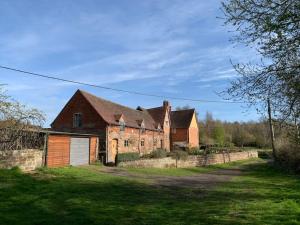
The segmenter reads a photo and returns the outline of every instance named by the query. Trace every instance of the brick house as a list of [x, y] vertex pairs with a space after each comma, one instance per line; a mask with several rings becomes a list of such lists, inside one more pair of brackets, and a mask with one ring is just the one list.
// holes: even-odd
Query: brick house
[[[98, 136], [99, 140], [99, 152], [105, 152], [106, 162], [114, 162], [117, 153], [138, 152], [140, 155], [147, 154], [156, 149], [161, 148], [170, 151], [172, 145], [171, 140], [172, 140], [170, 132], [172, 128], [171, 107], [168, 101], [164, 101], [162, 107], [147, 109], [140, 107], [134, 109], [111, 102], [95, 96], [84, 91], [78, 90], [71, 98], [56, 118], [51, 125], [52, 130], [63, 132], [83, 133], [94, 134]], [[192, 141], [196, 146], [196, 138], [198, 141], [198, 134], [193, 138], [190, 136], [195, 135], [196, 126], [194, 130], [188, 137], [187, 142]], [[184, 116], [190, 116], [189, 113]], [[184, 120], [190, 120], [188, 118]]]
[[189, 109], [185, 110], [171, 111], [171, 138], [172, 146], [174, 147], [176, 146], [192, 148], [199, 148], [199, 132], [197, 118], [195, 109]]

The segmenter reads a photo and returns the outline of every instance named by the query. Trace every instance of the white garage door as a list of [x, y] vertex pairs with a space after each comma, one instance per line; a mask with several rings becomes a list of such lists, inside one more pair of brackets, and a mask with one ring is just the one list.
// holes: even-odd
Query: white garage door
[[89, 164], [89, 138], [71, 138], [70, 155], [70, 165], [75, 165], [73, 166], [80, 165]]

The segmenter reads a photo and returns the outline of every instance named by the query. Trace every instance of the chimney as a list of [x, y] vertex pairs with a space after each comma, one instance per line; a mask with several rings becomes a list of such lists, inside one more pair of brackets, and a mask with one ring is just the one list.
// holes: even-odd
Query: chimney
[[170, 112], [171, 108], [169, 101], [165, 100], [163, 102], [163, 108], [165, 109], [169, 109]]

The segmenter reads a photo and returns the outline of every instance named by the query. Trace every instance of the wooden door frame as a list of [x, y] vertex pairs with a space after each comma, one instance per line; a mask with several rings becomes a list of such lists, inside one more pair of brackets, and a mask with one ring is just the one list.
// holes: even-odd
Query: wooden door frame
[[[115, 164], [116, 162], [116, 160], [115, 160], [118, 153], [118, 146], [119, 142], [118, 138], [115, 138], [111, 140], [113, 141], [111, 142], [116, 141], [116, 149], [114, 159], [113, 160]], [[112, 146], [111, 145], [111, 147], [112, 147]], [[113, 150], [113, 149], [112, 148], [112, 150]], [[112, 154], [112, 151], [111, 152]]]

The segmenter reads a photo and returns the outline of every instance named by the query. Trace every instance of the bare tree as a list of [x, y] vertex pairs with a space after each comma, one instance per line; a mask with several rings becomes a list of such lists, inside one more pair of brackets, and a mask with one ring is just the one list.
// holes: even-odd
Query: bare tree
[[45, 120], [45, 116], [42, 112], [38, 110], [33, 108], [29, 108], [13, 99], [9, 96], [7, 94], [3, 89], [0, 89], [0, 141], [1, 149], [10, 149], [14, 146], [18, 146], [21, 144], [15, 144], [18, 142], [24, 142], [25, 135], [28, 140], [31, 138], [29, 136], [33, 137], [34, 136], [38, 136], [37, 133], [42, 126]]
[[225, 24], [233, 26], [237, 35], [231, 41], [239, 42], [256, 49], [261, 56], [261, 62], [257, 64], [249, 63], [244, 63], [232, 64], [241, 77], [232, 82], [231, 87], [226, 91], [232, 99], [244, 99], [251, 104], [262, 107], [266, 113], [267, 107], [268, 100], [271, 106], [273, 117], [276, 120], [289, 125], [294, 124], [291, 128], [297, 135], [297, 142], [300, 142], [299, 134], [300, 114], [300, 11], [300, 1], [290, 0], [230, 0], [222, 2], [222, 7], [225, 17]]

